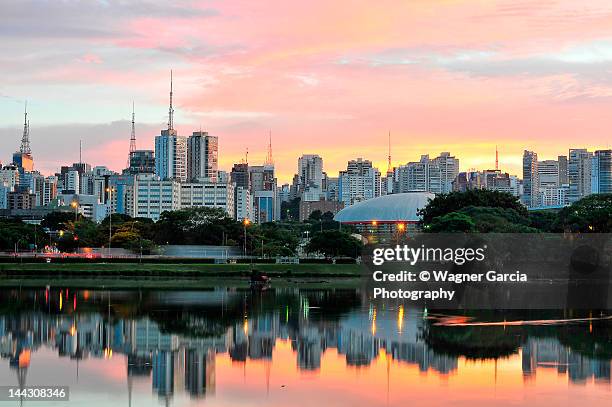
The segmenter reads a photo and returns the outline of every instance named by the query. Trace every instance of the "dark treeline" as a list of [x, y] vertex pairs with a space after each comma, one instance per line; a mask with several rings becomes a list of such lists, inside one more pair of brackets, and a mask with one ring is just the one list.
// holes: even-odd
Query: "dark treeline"
[[[53, 245], [63, 252], [71, 252], [83, 247], [108, 247], [110, 237], [110, 246], [116, 248], [124, 248], [136, 252], [151, 253], [157, 245], [222, 245], [246, 247], [246, 253], [262, 257], [291, 256], [296, 254], [301, 237], [318, 237], [313, 244], [308, 245], [305, 249], [310, 252], [319, 252], [329, 256], [344, 256], [355, 257], [355, 253], [361, 253], [361, 247], [355, 239], [351, 238], [348, 231], [339, 231], [339, 224], [333, 220], [333, 214], [315, 211], [306, 222], [285, 221], [256, 224], [250, 222], [244, 223], [233, 219], [221, 208], [191, 208], [161, 213], [159, 221], [155, 222], [147, 218], [134, 218], [120, 214], [114, 214], [98, 224], [80, 215], [75, 218], [74, 213], [62, 212], [54, 212], [46, 216], [39, 226], [27, 224], [17, 219], [0, 219], [0, 250], [8, 251], [41, 248], [47, 245]], [[327, 246], [321, 241], [328, 241]]]

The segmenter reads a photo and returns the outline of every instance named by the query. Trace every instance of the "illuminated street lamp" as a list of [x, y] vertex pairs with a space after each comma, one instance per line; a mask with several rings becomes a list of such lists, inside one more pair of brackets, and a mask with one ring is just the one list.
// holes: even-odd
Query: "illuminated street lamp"
[[111, 254], [111, 250], [112, 228], [112, 194], [115, 190], [115, 189], [111, 187], [107, 187], [106, 190], [109, 196], [108, 198], [109, 218], [109, 235], [108, 248], [108, 252], [109, 258]]
[[78, 209], [79, 205], [77, 201], [72, 201], [70, 205], [74, 208], [75, 212], [75, 223], [77, 222], [78, 214]]
[[244, 236], [244, 247], [243, 249], [244, 255], [246, 258], [247, 252], [247, 234], [246, 229], [251, 223], [251, 222], [248, 218], [244, 218], [243, 222]]

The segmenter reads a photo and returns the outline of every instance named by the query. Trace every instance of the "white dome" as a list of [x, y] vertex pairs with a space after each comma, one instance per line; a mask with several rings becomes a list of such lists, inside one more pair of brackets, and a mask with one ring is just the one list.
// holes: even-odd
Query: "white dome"
[[426, 192], [410, 192], [404, 193], [386, 195], [354, 204], [343, 209], [334, 216], [334, 220], [343, 223], [369, 223], [373, 221], [382, 222], [418, 222], [421, 218], [417, 215], [417, 211], [425, 207], [428, 203], [436, 195]]

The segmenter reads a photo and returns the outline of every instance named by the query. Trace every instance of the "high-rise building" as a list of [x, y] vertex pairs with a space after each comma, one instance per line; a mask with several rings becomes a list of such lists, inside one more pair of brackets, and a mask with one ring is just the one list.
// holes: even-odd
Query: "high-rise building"
[[80, 193], [80, 175], [77, 170], [71, 169], [66, 174], [64, 187], [64, 191], [73, 191], [73, 193], [78, 194]]
[[588, 195], [591, 193], [591, 168], [592, 162], [591, 158], [593, 154], [585, 149], [569, 149], [568, 168], [569, 194], [569, 203], [575, 202]]
[[143, 174], [136, 177], [134, 188], [134, 212], [137, 217], [145, 217], [157, 221], [163, 211], [174, 211], [180, 209], [180, 198], [181, 192], [180, 183], [172, 179], [161, 180], [155, 176]]
[[346, 207], [358, 202], [374, 198], [380, 196], [381, 192], [381, 182], [380, 171], [372, 166], [372, 161], [359, 159], [349, 161], [346, 170], [340, 172], [338, 180], [338, 191], [339, 201], [343, 202]]
[[562, 155], [558, 156], [559, 179], [559, 185], [569, 184], [568, 173], [568, 161], [567, 156]]
[[523, 159], [523, 192], [522, 201], [526, 207], [535, 207], [539, 206], [539, 181], [538, 158], [537, 153], [532, 151], [524, 150]]
[[[439, 169], [439, 189], [440, 193], [448, 193], [452, 191], [452, 183], [459, 171], [459, 160], [453, 156], [451, 156], [449, 152], [442, 152], [439, 156], [433, 159], [433, 166]], [[435, 174], [435, 171], [430, 171], [430, 175]]]
[[249, 189], [241, 186], [235, 188], [234, 218], [239, 221], [246, 219], [253, 220], [253, 207], [251, 193]]
[[277, 196], [277, 181], [274, 174], [274, 164], [270, 162], [260, 166], [253, 166], [249, 167], [251, 186], [251, 194], [253, 206], [253, 222], [261, 223], [274, 221], [280, 219], [280, 205]]
[[187, 181], [187, 142], [186, 137], [178, 136], [176, 131], [172, 129], [162, 130], [161, 135], [155, 137], [155, 174], [165, 180], [174, 179], [183, 182]]
[[230, 178], [231, 182], [235, 184], [237, 188], [238, 187], [246, 188], [250, 190], [250, 186], [251, 184], [250, 179], [250, 175], [248, 163], [238, 163], [233, 165], [232, 171], [230, 173]]
[[612, 193], [612, 150], [596, 150], [592, 158], [591, 171], [591, 193]]
[[161, 131], [161, 134], [155, 138], [155, 174], [163, 180], [176, 180], [180, 182], [187, 182], [187, 138], [178, 135], [174, 127], [173, 114], [174, 116], [173, 101], [173, 89], [172, 72], [171, 70], [170, 85], [170, 90], [168, 120], [168, 128]]
[[179, 208], [203, 207], [220, 208], [225, 210], [229, 217], [234, 217], [234, 205], [235, 201], [234, 196], [234, 189], [233, 184], [217, 182], [200, 182], [196, 183], [184, 183], [180, 184], [180, 195]]
[[211, 182], [217, 181], [218, 167], [218, 137], [209, 135], [207, 132], [198, 131], [193, 133], [189, 138], [187, 144], [188, 179], [191, 180], [205, 179]]
[[410, 162], [404, 165], [399, 166], [396, 170], [397, 174], [393, 187], [393, 192], [399, 193], [417, 191], [431, 192], [437, 194], [452, 192], [453, 186], [453, 182], [457, 176], [459, 168], [459, 160], [447, 152], [443, 152], [437, 157], [431, 160], [429, 155], [422, 155], [418, 162]]
[[153, 150], [136, 150], [130, 153], [129, 161], [129, 165], [125, 172], [132, 175], [141, 174], [154, 174], [156, 169], [155, 164], [155, 154]]
[[22, 191], [18, 192], [14, 191], [12, 192], [8, 192], [7, 201], [7, 209], [15, 210], [28, 209], [33, 209], [36, 205], [36, 194], [31, 193], [26, 191]]
[[311, 154], [304, 154], [298, 160], [298, 181], [299, 185], [298, 188], [301, 192], [308, 188], [314, 187], [321, 191], [323, 190], [323, 160], [319, 155]]
[[6, 165], [0, 169], [0, 185], [3, 185], [8, 188], [13, 192], [19, 184], [20, 175], [18, 167], [14, 165]]
[[538, 166], [539, 188], [556, 188], [560, 185], [559, 180], [559, 162], [555, 160], [544, 160], [538, 162]]

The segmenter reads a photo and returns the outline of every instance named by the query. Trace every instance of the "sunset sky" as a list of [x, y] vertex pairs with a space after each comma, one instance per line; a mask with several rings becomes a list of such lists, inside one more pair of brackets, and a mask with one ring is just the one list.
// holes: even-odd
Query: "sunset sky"
[[0, 5], [0, 162], [6, 163], [20, 144], [24, 100], [28, 100], [31, 125], [31, 142], [36, 167], [46, 175], [78, 160], [79, 139], [83, 140], [83, 160], [94, 165], [106, 165], [118, 171], [125, 166], [129, 144], [131, 104], [136, 103], [137, 148], [153, 148], [154, 136], [167, 125], [169, 70], [174, 69], [175, 123], [180, 135], [187, 135], [200, 128], [220, 137], [220, 168], [227, 170], [249, 150], [249, 162], [259, 165], [265, 158], [269, 130], [272, 134], [273, 153], [280, 182], [288, 182], [296, 169], [298, 155], [316, 152], [324, 157], [324, 169], [333, 177], [352, 158], [362, 157], [372, 160], [382, 171], [386, 171], [387, 133], [391, 130], [393, 165], [418, 160], [420, 154], [449, 151], [460, 158], [461, 169], [494, 167], [495, 144], [499, 146], [501, 168], [519, 174], [523, 148], [535, 150], [544, 159], [567, 153], [568, 147], [609, 148], [612, 131], [612, 3], [608, 1], [494, 1], [490, 0], [332, 1], [147, 1], [3, 0]]

